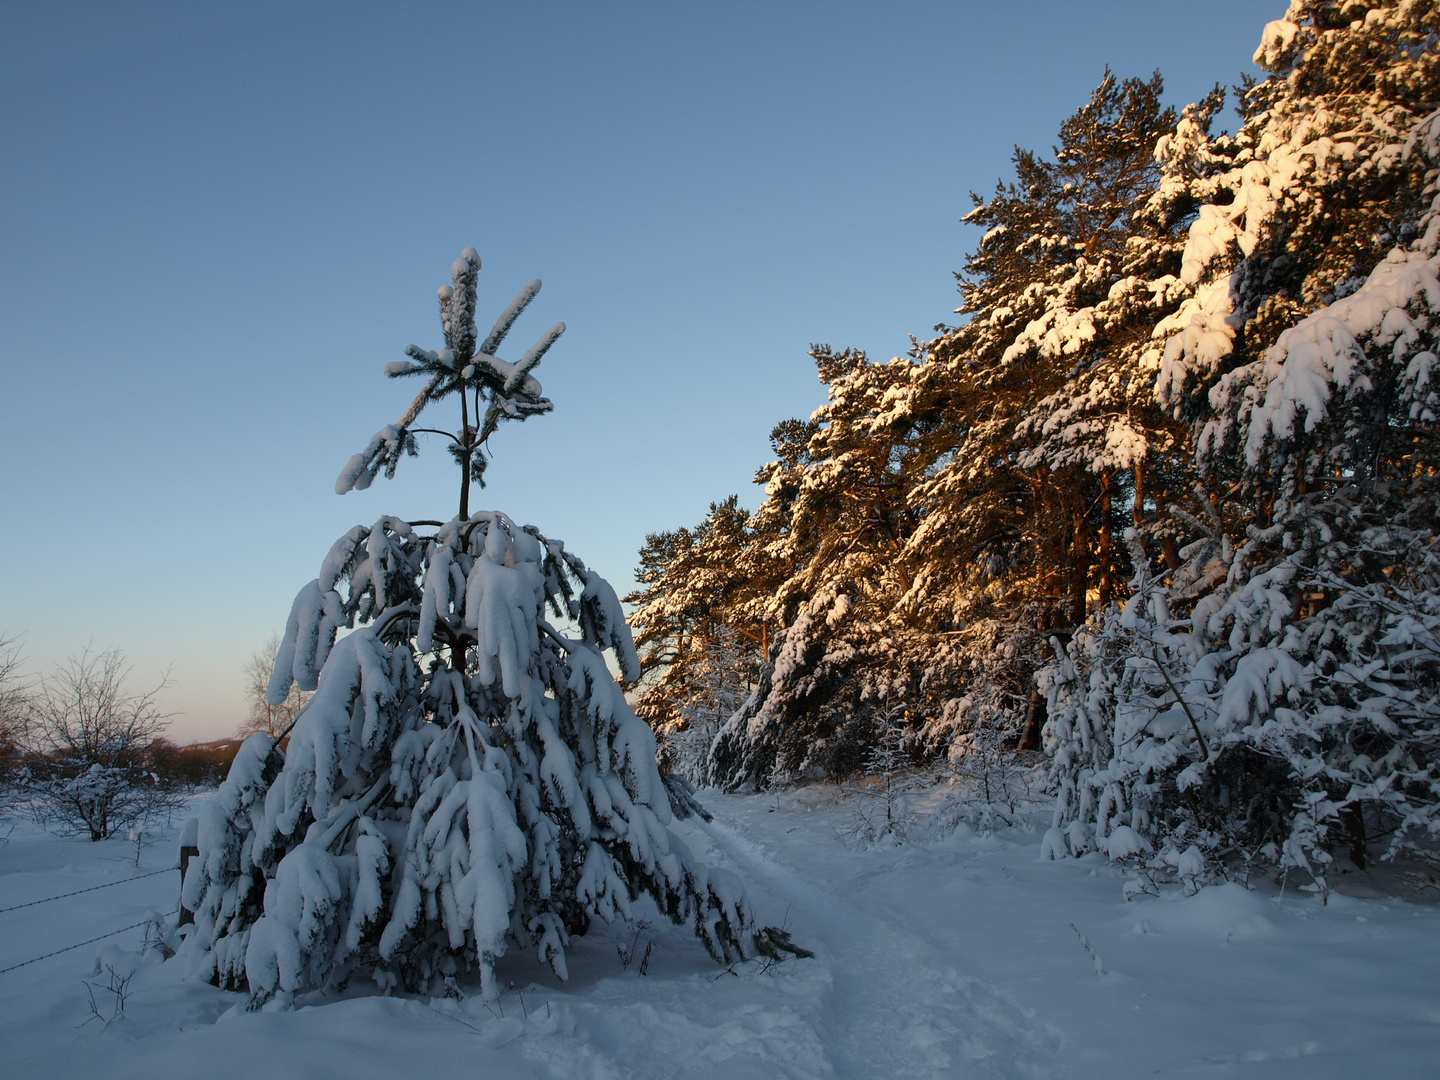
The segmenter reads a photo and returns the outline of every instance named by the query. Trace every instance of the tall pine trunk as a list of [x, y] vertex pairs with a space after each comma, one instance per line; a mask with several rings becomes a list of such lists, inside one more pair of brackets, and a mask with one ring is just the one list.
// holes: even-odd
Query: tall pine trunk
[[1133, 523], [1137, 528], [1142, 525], [1144, 516], [1145, 480], [1145, 470], [1143, 461], [1137, 461], [1133, 468], [1134, 480], [1134, 496], [1132, 510]]
[[1071, 563], [1072, 623], [1078, 626], [1085, 621], [1087, 606], [1086, 592], [1088, 584], [1090, 547], [1088, 542], [1086, 517], [1082, 509], [1073, 513], [1073, 540]]
[[1112, 527], [1111, 522], [1112, 500], [1112, 474], [1110, 470], [1106, 470], [1102, 473], [1101, 520], [1099, 551], [1099, 584], [1098, 607], [1102, 610], [1110, 603], [1112, 591]]

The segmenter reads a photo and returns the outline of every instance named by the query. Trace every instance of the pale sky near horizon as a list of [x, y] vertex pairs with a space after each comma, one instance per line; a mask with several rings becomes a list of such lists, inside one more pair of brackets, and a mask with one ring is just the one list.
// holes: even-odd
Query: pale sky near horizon
[[979, 235], [957, 219], [1009, 172], [1014, 144], [1045, 150], [1109, 65], [1120, 76], [1165, 73], [1168, 102], [1180, 106], [1247, 70], [1265, 21], [1283, 16], [1284, 0], [888, 3], [79, 4], [6, 2], [0, 9], [0, 412], [7, 440], [0, 480], [0, 635], [19, 635], [32, 675], [83, 647], [124, 649], [140, 689], [170, 665], [171, 737], [181, 742], [229, 735], [244, 714], [241, 663], [285, 621], [291, 598], [346, 528], [387, 514], [440, 519], [455, 513], [455, 468], [436, 442], [364, 493], [333, 494], [340, 465], [404, 409], [416, 387], [379, 374], [410, 343], [439, 348], [435, 293], [462, 247], [479, 250], [481, 330], [532, 276], [546, 284], [501, 353], [513, 359], [556, 319], [569, 327], [537, 371], [556, 412], [497, 433], [488, 489], [472, 493], [471, 507], [499, 509], [556, 537], [626, 592], [645, 533], [699, 522], [710, 503], [736, 491], [752, 509], [771, 426], [823, 403], [807, 345], [855, 346], [887, 359], [953, 316], [956, 272]]

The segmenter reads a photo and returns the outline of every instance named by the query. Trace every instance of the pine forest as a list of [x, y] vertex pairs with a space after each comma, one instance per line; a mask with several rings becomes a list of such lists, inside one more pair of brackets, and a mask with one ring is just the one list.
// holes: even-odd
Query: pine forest
[[1177, 110], [1162, 105], [1162, 79], [1106, 76], [1061, 128], [1050, 153], [1016, 149], [1011, 176], [974, 201], [965, 219], [985, 233], [956, 276], [961, 303], [950, 320], [889, 362], [819, 344], [810, 353], [829, 400], [809, 418], [777, 422], [756, 510], [719, 498], [701, 523], [647, 536], [631, 601], [643, 672], [636, 707], [661, 736], [661, 753], [693, 783], [746, 791], [863, 772], [887, 734], [915, 765], [965, 758], [985, 738], [1015, 757], [1043, 754], [1056, 807], [1045, 850], [1054, 857], [1098, 851], [1213, 881], [1269, 864], [1320, 890], [1337, 847], [1366, 858], [1432, 853], [1440, 834], [1440, 469], [1437, 318], [1440, 314], [1440, 67], [1436, 5], [1294, 2], [1286, 18], [1267, 24], [1256, 59], [1268, 75]]

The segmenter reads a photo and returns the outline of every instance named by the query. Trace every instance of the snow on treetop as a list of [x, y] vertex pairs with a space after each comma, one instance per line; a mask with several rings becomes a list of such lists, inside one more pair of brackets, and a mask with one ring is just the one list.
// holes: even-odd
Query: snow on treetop
[[1252, 58], [1254, 63], [1269, 70], [1278, 70], [1282, 63], [1288, 56], [1300, 27], [1287, 19], [1269, 21], [1262, 32], [1261, 42]]
[[351, 457], [336, 480], [337, 494], [366, 488], [382, 470], [391, 479], [401, 455], [417, 453], [412, 427], [427, 404], [457, 393], [461, 402], [461, 426], [454, 435], [431, 428], [414, 429], [451, 438], [457, 460], [465, 473], [460, 516], [468, 516], [468, 486], [471, 479], [483, 481], [486, 442], [500, 422], [550, 412], [554, 405], [543, 396], [543, 387], [531, 374], [553, 343], [564, 333], [565, 323], [555, 322], [515, 364], [495, 355], [515, 321], [539, 292], [542, 284], [537, 278], [527, 283], [501, 314], [482, 343], [474, 320], [480, 259], [474, 248], [466, 248], [451, 267], [452, 282], [437, 289], [445, 348], [432, 351], [412, 344], [405, 350], [411, 360], [386, 363], [382, 371], [390, 378], [424, 375], [428, 382], [397, 421], [376, 433], [363, 451]]
[[1261, 464], [1268, 447], [1314, 432], [1329, 415], [1332, 399], [1338, 392], [1348, 399], [1373, 390], [1370, 374], [1388, 353], [1390, 362], [1412, 372], [1413, 393], [1424, 397], [1430, 353], [1420, 349], [1422, 329], [1440, 308], [1440, 257], [1396, 248], [1355, 293], [1318, 310], [1284, 332], [1260, 360], [1228, 372], [1210, 391], [1210, 401], [1218, 416], [1207, 423], [1201, 435], [1201, 453], [1213, 452], [1233, 436], [1242, 443], [1246, 461], [1252, 468]]

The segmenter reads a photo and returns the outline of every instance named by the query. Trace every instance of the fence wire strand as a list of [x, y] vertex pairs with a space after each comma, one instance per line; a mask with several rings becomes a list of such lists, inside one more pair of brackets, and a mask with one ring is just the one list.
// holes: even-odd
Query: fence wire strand
[[163, 869], [132, 877], [62, 894], [4, 908], [0, 908], [1, 914], [57, 900], [152, 877], [160, 874], [178, 872], [177, 866]]
[[[60, 954], [80, 948], [139, 927], [154, 924], [156, 920], [152, 918], [147, 918], [139, 922], [84, 941], [5, 968], [0, 970], [1, 975]], [[164, 917], [175, 914], [173, 910]]]

